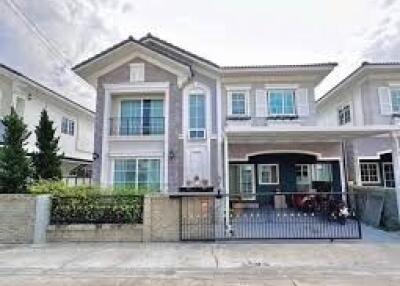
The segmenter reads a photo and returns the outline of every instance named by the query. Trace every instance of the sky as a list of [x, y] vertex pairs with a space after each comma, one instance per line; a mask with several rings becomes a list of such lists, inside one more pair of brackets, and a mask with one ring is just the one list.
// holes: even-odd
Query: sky
[[222, 0], [79, 0], [0, 0], [0, 62], [16, 69], [85, 106], [95, 109], [95, 91], [71, 71], [72, 66], [130, 36], [140, 38], [149, 32], [153, 34], [221, 65], [295, 64], [321, 62], [338, 62], [339, 66], [316, 88], [316, 95], [320, 96], [364, 61], [400, 61], [400, 0]]

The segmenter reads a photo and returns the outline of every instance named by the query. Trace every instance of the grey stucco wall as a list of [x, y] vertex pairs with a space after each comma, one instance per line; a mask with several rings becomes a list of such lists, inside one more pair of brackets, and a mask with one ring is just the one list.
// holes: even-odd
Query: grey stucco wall
[[[169, 161], [169, 182], [170, 186], [175, 186], [179, 185], [178, 181], [180, 180], [179, 175], [182, 171], [183, 162], [181, 154], [182, 150], [179, 149], [181, 145], [179, 141], [179, 134], [181, 134], [182, 126], [181, 120], [182, 114], [182, 93], [177, 84], [177, 77], [173, 74], [140, 58], [135, 58], [135, 59], [126, 63], [106, 74], [102, 76], [98, 79], [96, 110], [95, 137], [94, 151], [101, 156], [102, 152], [102, 142], [104, 111], [105, 95], [104, 84], [112, 84], [125, 83], [129, 82], [130, 68], [128, 64], [142, 62], [145, 64], [145, 82], [170, 82], [169, 118], [169, 144], [177, 155], [175, 159]], [[93, 163], [93, 180], [99, 184], [101, 171], [101, 157], [100, 157]]]
[[0, 243], [33, 243], [36, 214], [36, 201], [34, 196], [29, 195], [5, 194], [0, 194]]
[[[170, 82], [169, 115], [169, 150], [165, 150], [165, 152], [173, 151], [175, 155], [175, 159], [169, 159], [168, 179], [169, 189], [175, 192], [183, 183], [183, 175], [184, 155], [182, 135], [182, 120], [183, 104], [182, 91], [184, 87], [179, 88], [177, 84], [177, 77], [173, 74], [140, 58], [136, 58], [126, 63], [106, 74], [102, 76], [98, 79], [96, 110], [95, 135], [94, 151], [101, 156], [93, 163], [93, 180], [99, 184], [101, 171], [102, 136], [103, 132], [104, 106], [105, 102], [104, 97], [105, 95], [104, 84], [110, 84], [125, 83], [129, 82], [129, 63], [143, 62], [145, 65], [145, 82]], [[216, 80], [199, 72], [194, 71], [193, 77], [187, 84], [197, 81], [209, 87], [211, 94], [211, 108], [212, 126], [212, 135], [215, 136], [217, 131], [217, 112], [216, 85]], [[212, 159], [211, 166], [217, 166], [217, 158], [216, 153], [217, 148], [215, 144], [211, 144]], [[217, 181], [213, 177], [213, 182]]]
[[384, 137], [374, 137], [364, 138], [354, 139], [353, 142], [354, 150], [354, 154], [357, 156], [377, 156], [379, 152], [387, 151], [391, 151], [392, 147], [392, 139], [388, 136]]
[[400, 73], [388, 72], [381, 71], [377, 72], [376, 71], [366, 75], [364, 80], [361, 86], [362, 98], [363, 113], [365, 122], [366, 125], [379, 124], [392, 124], [393, 120], [391, 115], [382, 115], [380, 111], [380, 106], [378, 92], [378, 87], [388, 87], [392, 83], [400, 83]]
[[45, 237], [50, 215], [50, 197], [46, 195], [36, 196], [25, 194], [0, 194], [0, 243], [42, 243], [46, 242]]

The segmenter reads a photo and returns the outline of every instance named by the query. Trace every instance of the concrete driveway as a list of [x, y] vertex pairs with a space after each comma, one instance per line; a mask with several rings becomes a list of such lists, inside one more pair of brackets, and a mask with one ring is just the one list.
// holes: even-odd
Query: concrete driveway
[[395, 242], [388, 243], [344, 242], [330, 243], [326, 242], [278, 243], [151, 243], [146, 244], [134, 243], [81, 243], [34, 245], [0, 245], [0, 285], [209, 285], [289, 285], [293, 286], [310, 285], [400, 285], [400, 244]]

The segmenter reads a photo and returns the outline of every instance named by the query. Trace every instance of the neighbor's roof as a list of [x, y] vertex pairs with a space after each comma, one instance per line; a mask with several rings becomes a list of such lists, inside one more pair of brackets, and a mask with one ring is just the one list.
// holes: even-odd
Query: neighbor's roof
[[367, 68], [384, 67], [382, 68], [397, 66], [395, 67], [400, 68], [400, 62], [372, 62], [374, 63], [366, 62], [362, 62], [362, 63], [359, 67], [349, 74], [326, 93], [321, 97], [317, 100], [317, 104], [321, 102], [327, 98], [332, 94], [348, 83], [349, 83], [356, 77], [366, 70]]
[[149, 33], [147, 35], [138, 40], [135, 39], [131, 36], [124, 40], [74, 66], [72, 69], [76, 71], [87, 64], [131, 42], [153, 51], [180, 63], [190, 67], [189, 63], [160, 49], [157, 49], [151, 45], [145, 43], [151, 41], [152, 41], [160, 44], [170, 49], [213, 67], [223, 72], [246, 71], [259, 71], [277, 69], [297, 70], [298, 69], [309, 69], [322, 68], [331, 69], [338, 65], [337, 63], [331, 62], [324, 63], [302, 64], [280, 65], [256, 65], [234, 66], [221, 66], [211, 61], [175, 45]]
[[51, 89], [36, 81], [16, 70], [4, 64], [0, 63], [0, 68], [1, 68], [21, 78], [34, 86], [38, 87], [38, 88], [43, 90], [69, 103], [94, 115], [94, 111], [91, 110], [61, 94]]

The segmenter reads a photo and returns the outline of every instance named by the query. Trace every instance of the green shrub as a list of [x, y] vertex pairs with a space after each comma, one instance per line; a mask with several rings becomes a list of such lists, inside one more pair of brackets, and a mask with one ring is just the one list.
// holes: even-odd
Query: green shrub
[[144, 195], [148, 193], [152, 192], [152, 190], [145, 189], [127, 188], [102, 188], [98, 186], [68, 186], [65, 182], [61, 181], [47, 180], [41, 180], [31, 185], [29, 189], [30, 193], [35, 194], [50, 194], [56, 197], [79, 197], [113, 195], [117, 196], [132, 195]]
[[51, 210], [51, 224], [58, 224], [85, 223], [142, 223], [143, 209], [143, 200], [144, 194], [151, 192], [145, 189], [123, 188], [103, 188], [96, 186], [69, 186], [62, 181], [49, 181], [41, 180], [32, 185], [29, 190], [33, 194], [53, 194]]

